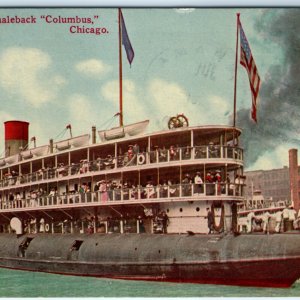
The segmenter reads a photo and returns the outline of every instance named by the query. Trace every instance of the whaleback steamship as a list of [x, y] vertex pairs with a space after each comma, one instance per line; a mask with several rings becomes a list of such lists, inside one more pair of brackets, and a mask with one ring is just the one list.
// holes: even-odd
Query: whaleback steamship
[[124, 126], [122, 107], [122, 56], [121, 45], [124, 45], [129, 63], [133, 61], [134, 53], [129, 40], [122, 15], [119, 8], [119, 28], [120, 126], [109, 130], [96, 132], [96, 128], [92, 127], [92, 133], [76, 137], [72, 137], [71, 124], [65, 128], [70, 131], [70, 138], [60, 141], [49, 140], [49, 144], [36, 147], [34, 137], [29, 142], [28, 133], [29, 123], [21, 121], [5, 121], [5, 156], [0, 161], [0, 267], [63, 274], [139, 280], [283, 287], [291, 286], [300, 276], [300, 235], [287, 233], [275, 235], [251, 234], [237, 234], [237, 204], [243, 200], [243, 188], [244, 184], [243, 167], [244, 154], [240, 144], [241, 130], [235, 126], [199, 126], [189, 127], [187, 118], [181, 114], [169, 119], [169, 129], [145, 134], [148, 121]]
[[[213, 126], [177, 127], [183, 122], [175, 122], [173, 128], [150, 134], [142, 134], [149, 121], [98, 132], [100, 138], [97, 142], [96, 127], [92, 127], [92, 133], [59, 141], [50, 140], [49, 145], [28, 148], [28, 131], [29, 123], [20, 121], [6, 121], [5, 126], [5, 145], [8, 155], [0, 160], [0, 217], [1, 229], [0, 266], [8, 268], [88, 276], [143, 280], [158, 280], [162, 281], [288, 287], [300, 276], [299, 259], [300, 234], [265, 235], [261, 234], [235, 235], [237, 224], [237, 205], [243, 198], [243, 151], [239, 146], [240, 129], [229, 126]], [[211, 210], [213, 221], [212, 228], [213, 234], [208, 234], [207, 207]]]

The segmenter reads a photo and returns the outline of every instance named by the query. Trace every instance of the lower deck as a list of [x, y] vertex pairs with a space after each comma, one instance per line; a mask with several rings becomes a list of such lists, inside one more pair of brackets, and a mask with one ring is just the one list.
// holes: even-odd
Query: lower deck
[[232, 205], [237, 202], [229, 199], [225, 201], [220, 201], [215, 199], [210, 201], [199, 198], [182, 199], [182, 198], [163, 202], [158, 199], [154, 201], [150, 199], [138, 203], [133, 200], [129, 200], [125, 203], [120, 203], [106, 202], [105, 205], [92, 202], [79, 206], [41, 207], [33, 207], [29, 210], [19, 209], [12, 209], [5, 212], [0, 212], [1, 228], [1, 232], [40, 233], [131, 233], [185, 233], [190, 231], [196, 233], [208, 233], [209, 229], [207, 216], [208, 214], [208, 208], [212, 211], [214, 226], [214, 232], [230, 232], [232, 229]]

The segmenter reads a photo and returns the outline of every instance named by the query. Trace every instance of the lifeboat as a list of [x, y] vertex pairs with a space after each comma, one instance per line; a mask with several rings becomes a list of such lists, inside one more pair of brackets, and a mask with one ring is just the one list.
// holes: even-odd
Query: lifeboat
[[83, 135], [68, 139], [64, 140], [54, 143], [54, 147], [58, 150], [60, 151], [68, 149], [72, 146], [76, 148], [76, 147], [80, 147], [88, 145], [89, 139], [90, 139], [90, 135], [88, 134], [84, 134], [86, 135]]
[[19, 154], [16, 154], [5, 158], [5, 162], [9, 164], [12, 164], [18, 162], [19, 158]]
[[84, 135], [78, 136], [71, 139], [70, 140], [70, 144], [74, 147], [80, 147], [88, 145], [90, 137], [89, 133]]
[[49, 145], [44, 145], [42, 146], [41, 146], [31, 149], [31, 152], [33, 155], [38, 157], [43, 156], [47, 154], [48, 154], [49, 150]]
[[121, 138], [125, 137], [126, 135], [130, 136], [134, 136], [140, 134], [142, 134], [146, 129], [149, 123], [149, 120], [146, 120], [139, 122], [120, 127], [116, 127], [108, 130], [104, 130], [98, 131], [99, 136], [102, 142], [114, 139]]

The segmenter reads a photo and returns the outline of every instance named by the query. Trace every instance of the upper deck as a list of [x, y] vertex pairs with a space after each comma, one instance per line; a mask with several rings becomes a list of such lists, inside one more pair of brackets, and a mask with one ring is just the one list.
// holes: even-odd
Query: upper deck
[[[243, 193], [243, 151], [239, 146], [240, 129], [227, 126], [199, 126], [166, 130], [137, 136], [125, 137], [97, 143], [92, 133], [92, 143], [89, 143], [89, 135], [53, 142], [48, 145], [25, 150], [15, 155], [16, 161], [5, 158], [5, 163], [0, 168], [0, 217], [5, 224], [13, 215], [23, 219], [29, 216], [36, 219], [53, 217], [59, 224], [65, 217], [84, 220], [87, 215], [94, 214], [96, 209], [101, 206], [101, 219], [114, 215], [114, 219], [121, 215], [136, 215], [125, 208], [135, 207], [136, 214], [143, 215], [143, 210], [153, 210], [166, 209], [172, 219], [173, 232], [178, 232], [181, 218], [187, 214], [187, 218], [196, 217], [200, 213], [202, 218], [204, 207], [210, 201], [218, 203], [222, 200], [229, 207], [233, 201], [241, 201]], [[196, 218], [193, 226], [190, 221], [185, 223], [188, 228], [197, 227]], [[181, 211], [177, 212], [176, 203], [180, 203]], [[195, 180], [197, 176], [201, 176], [201, 184]]]
[[[226, 164], [227, 168], [226, 172], [238, 165], [243, 166], [243, 151], [238, 145], [238, 138], [241, 132], [239, 129], [226, 126], [199, 126], [161, 131], [149, 134], [133, 137], [127, 137], [99, 143], [88, 144], [87, 134], [83, 136], [87, 144], [78, 148], [73, 145], [69, 139], [49, 145], [46, 154], [44, 146], [26, 150], [26, 154], [22, 153], [4, 159], [6, 163], [0, 167], [0, 188], [4, 190], [9, 189], [13, 186], [23, 186], [34, 184], [40, 181], [54, 181], [66, 177], [70, 179], [76, 177], [85, 177], [87, 172], [101, 175], [113, 174], [121, 171], [148, 170], [155, 168], [162, 168], [174, 166], [193, 166], [194, 164], [213, 165], [217, 168]], [[36, 156], [34, 149], [43, 149]]]

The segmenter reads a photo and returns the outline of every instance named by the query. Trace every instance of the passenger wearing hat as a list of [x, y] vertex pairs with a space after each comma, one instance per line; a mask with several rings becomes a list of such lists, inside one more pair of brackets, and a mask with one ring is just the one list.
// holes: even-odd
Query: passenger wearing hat
[[106, 202], [108, 198], [107, 189], [106, 182], [105, 180], [101, 180], [100, 183], [99, 190], [101, 198], [102, 203], [103, 202]]
[[129, 189], [127, 181], [125, 181], [123, 185], [123, 200], [129, 200]]
[[213, 181], [213, 180], [212, 176], [210, 172], [207, 172], [206, 175], [205, 179], [207, 183], [212, 183]]
[[133, 152], [136, 156], [139, 152], [139, 146], [136, 142], [133, 147]]
[[209, 232], [207, 233], [209, 234], [213, 233], [214, 228], [213, 223], [214, 223], [213, 220], [213, 216], [211, 210], [210, 212], [210, 208], [207, 208], [207, 216], [205, 218], [207, 219]]
[[215, 182], [221, 182], [221, 179], [220, 170], [216, 170], [215, 177], [214, 175]]
[[212, 174], [209, 172], [207, 172], [206, 175], [205, 179], [206, 183], [206, 194], [209, 195], [213, 195], [214, 193], [214, 187]]
[[167, 161], [167, 150], [164, 145], [162, 149], [159, 149], [159, 162], [162, 162]]
[[288, 228], [289, 230], [293, 230], [294, 228], [294, 223], [296, 219], [297, 212], [296, 211], [293, 207], [294, 206], [290, 206], [289, 209], [289, 221]]
[[182, 181], [182, 192], [183, 196], [191, 196], [191, 184], [192, 182], [190, 178], [189, 174], [186, 174], [184, 179]]
[[220, 172], [221, 171], [217, 170], [214, 177], [214, 180], [217, 185], [217, 191], [219, 196], [221, 193], [221, 183], [220, 185], [221, 181], [221, 177]]
[[195, 194], [199, 195], [202, 191], [203, 180], [202, 180], [200, 172], [198, 172], [200, 171], [196, 172], [196, 176], [194, 178], [194, 194]]
[[209, 152], [209, 156], [210, 158], [212, 157], [216, 157], [216, 150], [213, 142], [211, 142], [213, 141], [209, 142], [208, 151]]
[[154, 198], [155, 194], [155, 190], [153, 185], [151, 181], [148, 181], [148, 184], [146, 185], [147, 197], [148, 198]]
[[133, 149], [133, 145], [129, 145], [127, 155], [128, 153], [128, 158], [129, 162], [130, 162], [134, 155]]
[[84, 159], [82, 165], [82, 169], [83, 173], [87, 173], [89, 170], [89, 163], [87, 159]]
[[97, 182], [94, 187], [95, 200], [98, 202], [99, 200], [99, 190], [100, 182]]
[[287, 204], [285, 208], [284, 208], [282, 212], [283, 218], [283, 230], [285, 233], [288, 229], [289, 217], [289, 209]]
[[169, 153], [170, 157], [170, 160], [174, 160], [176, 152], [175, 148], [172, 144], [170, 147]]

